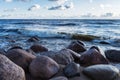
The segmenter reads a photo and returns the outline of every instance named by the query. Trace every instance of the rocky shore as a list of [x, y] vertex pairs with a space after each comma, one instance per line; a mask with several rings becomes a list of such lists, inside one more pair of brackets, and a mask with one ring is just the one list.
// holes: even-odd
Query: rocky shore
[[100, 48], [96, 46], [92, 46], [88, 48], [86, 47], [85, 43], [79, 40], [72, 41], [67, 47], [62, 49], [58, 51], [52, 51], [48, 49], [43, 45], [42, 46], [39, 42], [40, 39], [36, 37], [33, 37], [31, 38], [26, 41], [35, 43], [32, 46], [28, 45], [30, 47], [27, 49], [22, 48], [24, 47], [18, 46], [13, 46], [6, 51], [5, 49], [0, 49], [0, 80], [120, 80], [120, 64], [119, 66], [120, 60], [120, 50], [108, 50], [104, 51]]

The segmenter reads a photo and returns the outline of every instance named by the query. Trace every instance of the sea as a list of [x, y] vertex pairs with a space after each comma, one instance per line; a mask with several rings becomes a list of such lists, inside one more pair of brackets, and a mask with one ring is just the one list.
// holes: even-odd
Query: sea
[[[6, 50], [14, 46], [20, 46], [26, 49], [30, 47], [30, 46], [35, 43], [31, 42], [28, 42], [28, 39], [35, 36], [39, 38], [40, 39], [39, 43], [44, 46], [51, 50], [55, 51], [60, 50], [67, 47], [72, 41], [78, 40], [82, 40], [85, 44], [87, 48], [89, 48], [94, 45], [97, 46], [101, 47], [103, 50], [112, 49], [120, 49], [120, 20], [98, 19], [99, 20], [95, 19], [0, 19], [0, 48], [4, 48]], [[93, 37], [92, 40], [85, 40], [90, 36], [91, 38], [91, 36]], [[73, 35], [77, 35], [78, 38], [73, 38]], [[83, 39], [84, 38], [86, 39]]]

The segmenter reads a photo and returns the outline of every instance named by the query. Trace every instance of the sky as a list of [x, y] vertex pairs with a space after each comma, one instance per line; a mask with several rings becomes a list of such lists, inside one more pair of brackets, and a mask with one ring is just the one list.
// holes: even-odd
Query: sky
[[0, 19], [120, 19], [120, 0], [0, 0]]

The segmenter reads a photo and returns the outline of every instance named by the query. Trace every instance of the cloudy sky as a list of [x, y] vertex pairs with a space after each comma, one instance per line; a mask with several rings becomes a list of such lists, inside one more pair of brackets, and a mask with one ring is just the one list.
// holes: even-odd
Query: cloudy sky
[[31, 19], [37, 19], [35, 18], [42, 19], [47, 19], [66, 18], [70, 18], [86, 19], [86, 18], [91, 19], [104, 19], [102, 18], [109, 19], [109, 18], [112, 19], [120, 18], [120, 0], [0, 0], [0, 19], [5, 18], [17, 18], [17, 19], [21, 18], [26, 19], [26, 18]]

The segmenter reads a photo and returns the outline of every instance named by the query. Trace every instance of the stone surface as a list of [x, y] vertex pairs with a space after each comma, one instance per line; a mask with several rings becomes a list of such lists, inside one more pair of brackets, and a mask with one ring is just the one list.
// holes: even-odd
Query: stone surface
[[8, 59], [6, 56], [0, 54], [0, 80], [25, 80], [25, 74], [22, 68], [21, 68]]
[[59, 65], [52, 59], [46, 56], [40, 56], [38, 57], [32, 61], [32, 62], [29, 67], [29, 70], [32, 76], [37, 78], [48, 79], [55, 75], [59, 70]]
[[72, 50], [78, 53], [86, 51], [86, 49], [84, 43], [81, 41], [78, 40], [76, 41], [71, 42], [71, 43], [67, 48]]
[[28, 70], [29, 65], [33, 59], [35, 59], [35, 56], [29, 53], [24, 50], [20, 49], [10, 49], [12, 50], [8, 50], [6, 56], [12, 61], [16, 64], [23, 68], [25, 71], [29, 71]]
[[66, 65], [74, 61], [74, 59], [71, 53], [66, 49], [63, 49], [57, 52], [50, 51], [46, 52], [43, 52], [39, 54], [41, 55], [45, 55], [53, 59], [59, 64]]
[[69, 80], [67, 78], [63, 76], [58, 76], [60, 77], [56, 77], [49, 80]]
[[81, 66], [87, 66], [99, 64], [108, 64], [109, 63], [107, 59], [102, 55], [100, 49], [97, 47], [94, 46], [92, 47], [87, 51], [85, 51], [85, 52], [81, 54], [80, 61]]
[[106, 58], [113, 62], [120, 62], [120, 50], [109, 50], [105, 51]]
[[71, 77], [80, 76], [80, 70], [79, 69], [80, 65], [73, 62], [69, 64], [64, 68], [64, 73], [66, 77]]
[[114, 80], [119, 77], [120, 77], [119, 74], [119, 69], [118, 69], [114, 66], [110, 65], [106, 65], [100, 64], [102, 65], [96, 65], [90, 66], [84, 69], [83, 72], [85, 75], [89, 77], [93, 80]]
[[30, 48], [32, 50], [36, 53], [48, 51], [48, 49], [38, 43], [33, 44]]

